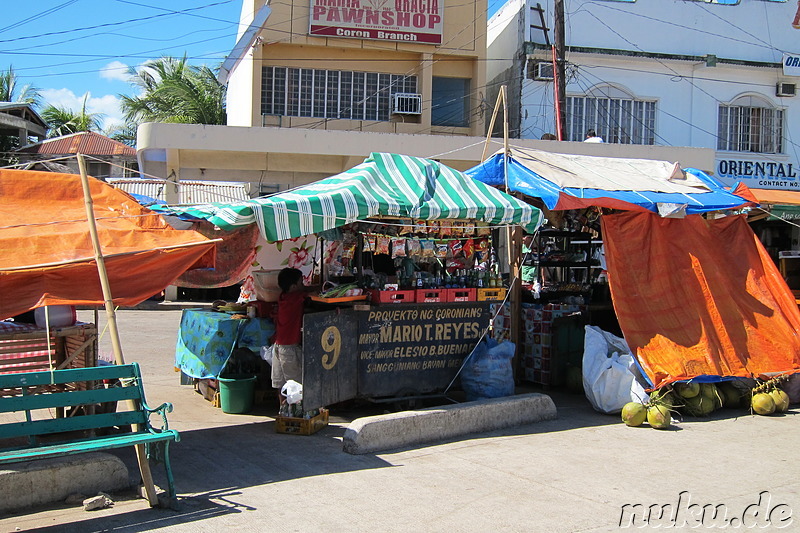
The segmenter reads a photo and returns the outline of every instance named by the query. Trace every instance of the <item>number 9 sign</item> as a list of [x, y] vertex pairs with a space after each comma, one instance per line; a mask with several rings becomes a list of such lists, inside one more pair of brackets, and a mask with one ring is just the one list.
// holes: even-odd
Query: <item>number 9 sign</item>
[[320, 340], [321, 346], [325, 353], [321, 361], [323, 368], [330, 370], [336, 365], [341, 351], [341, 334], [339, 330], [336, 326], [329, 326], [323, 333]]

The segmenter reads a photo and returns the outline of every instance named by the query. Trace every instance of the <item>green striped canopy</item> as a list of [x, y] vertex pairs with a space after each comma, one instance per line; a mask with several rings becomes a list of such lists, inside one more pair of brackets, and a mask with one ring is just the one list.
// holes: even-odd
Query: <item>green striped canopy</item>
[[337, 175], [269, 197], [232, 204], [208, 204], [190, 207], [170, 207], [174, 211], [206, 219], [223, 229], [227, 230], [256, 222], [267, 241], [278, 241], [324, 231], [356, 221], [378, 216], [390, 216], [426, 220], [449, 219], [474, 219], [496, 225], [520, 225], [532, 232], [542, 223], [542, 214], [540, 210], [433, 160], [389, 153], [372, 153], [363, 163]]

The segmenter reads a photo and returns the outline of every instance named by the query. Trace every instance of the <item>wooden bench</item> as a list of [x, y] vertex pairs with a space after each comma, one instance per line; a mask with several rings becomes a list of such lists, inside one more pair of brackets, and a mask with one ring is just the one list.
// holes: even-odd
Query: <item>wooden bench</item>
[[[166, 414], [172, 411], [172, 405], [167, 402], [152, 410], [146, 403], [140, 370], [137, 363], [122, 365], [111, 365], [98, 367], [0, 374], [0, 464], [64, 456], [130, 446], [135, 446], [147, 498], [152, 506], [159, 504], [147, 459], [161, 460], [165, 465], [170, 502], [174, 501], [175, 493], [168, 452], [170, 441], [179, 441], [178, 431], [168, 429]], [[150, 422], [150, 415], [156, 413], [161, 416], [161, 427], [153, 427]], [[24, 413], [24, 420], [12, 420], [14, 412]], [[115, 406], [120, 402], [120, 410], [105, 408], [101, 406]]]

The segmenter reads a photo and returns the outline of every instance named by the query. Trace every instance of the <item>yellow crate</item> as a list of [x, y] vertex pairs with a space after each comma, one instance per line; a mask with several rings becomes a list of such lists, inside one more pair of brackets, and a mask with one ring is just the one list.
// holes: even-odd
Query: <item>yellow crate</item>
[[329, 413], [327, 409], [321, 408], [318, 415], [309, 419], [302, 418], [277, 416], [276, 418], [275, 431], [278, 433], [304, 435], [310, 435], [320, 430], [328, 425]]
[[505, 299], [507, 288], [478, 288], [477, 291], [477, 301], [502, 301]]

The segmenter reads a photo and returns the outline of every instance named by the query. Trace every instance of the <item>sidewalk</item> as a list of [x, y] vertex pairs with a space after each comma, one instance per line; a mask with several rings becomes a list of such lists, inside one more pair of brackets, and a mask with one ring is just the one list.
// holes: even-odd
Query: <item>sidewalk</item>
[[[786, 416], [760, 417], [726, 409], [705, 420], [689, 419], [666, 431], [625, 427], [617, 417], [595, 413], [583, 397], [548, 390], [558, 409], [559, 419], [376, 454], [352, 455], [342, 451], [342, 436], [351, 419], [383, 412], [382, 406], [351, 404], [333, 407], [331, 425], [311, 437], [274, 433], [274, 405], [266, 404], [246, 415], [229, 415], [214, 407], [188, 386], [181, 386], [172, 365], [180, 311], [119, 310], [117, 314], [126, 361], [140, 362], [149, 403], [174, 402], [169, 425], [181, 432], [182, 439], [170, 449], [180, 510], [152, 509], [131, 494], [114, 494], [115, 507], [88, 513], [77, 507], [56, 505], [0, 517], [0, 531], [86, 532], [109, 530], [131, 532], [156, 530], [206, 532], [234, 529], [243, 531], [516, 532], [594, 532], [618, 530], [625, 505], [636, 504], [681, 507], [677, 520], [691, 519], [691, 505], [725, 505], [728, 519], [754, 511], [761, 500], [762, 515], [789, 509], [793, 520], [800, 520], [800, 483], [794, 445], [800, 438], [796, 405]], [[137, 472], [131, 449], [118, 452], [134, 476]], [[156, 483], [163, 482], [163, 468], [153, 466]], [[108, 339], [102, 339], [101, 351], [110, 351]], [[517, 392], [542, 392], [532, 387]]]

